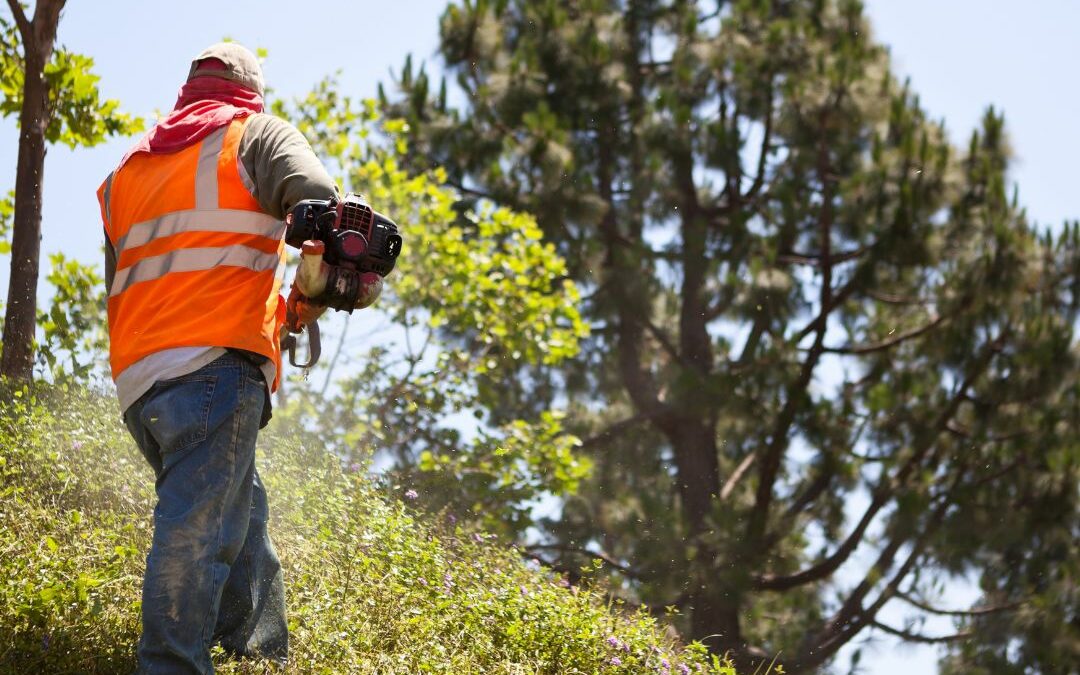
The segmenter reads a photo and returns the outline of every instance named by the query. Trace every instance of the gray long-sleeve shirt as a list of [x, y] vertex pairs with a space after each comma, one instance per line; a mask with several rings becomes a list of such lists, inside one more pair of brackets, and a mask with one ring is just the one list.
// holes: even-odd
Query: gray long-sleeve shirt
[[[328, 199], [336, 194], [336, 186], [304, 136], [288, 122], [268, 114], [259, 113], [252, 116], [245, 129], [239, 148], [241, 166], [246, 173], [254, 196], [264, 212], [276, 218], [283, 218], [293, 205], [304, 199]], [[125, 410], [158, 381], [178, 377], [195, 371], [222, 355], [225, 351], [221, 346], [208, 345], [197, 347], [184, 347], [166, 350], [149, 355], [125, 369], [115, 381], [121, 409]], [[117, 254], [106, 236], [106, 289], [111, 289], [116, 267]], [[275, 364], [269, 362], [261, 366], [268, 385], [275, 379]]]

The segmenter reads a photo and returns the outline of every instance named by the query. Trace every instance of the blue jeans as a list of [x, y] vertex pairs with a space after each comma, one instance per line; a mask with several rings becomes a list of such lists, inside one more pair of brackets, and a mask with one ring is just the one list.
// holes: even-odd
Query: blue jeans
[[154, 510], [154, 531], [142, 592], [142, 634], [138, 648], [139, 674], [213, 673], [209, 649], [216, 642], [235, 655], [260, 656], [284, 663], [288, 645], [283, 582], [279, 561], [267, 531], [268, 509], [266, 493], [255, 469], [255, 444], [267, 393], [261, 372], [251, 361], [230, 352], [191, 374], [159, 382], [124, 413], [125, 423], [156, 475], [157, 504]]

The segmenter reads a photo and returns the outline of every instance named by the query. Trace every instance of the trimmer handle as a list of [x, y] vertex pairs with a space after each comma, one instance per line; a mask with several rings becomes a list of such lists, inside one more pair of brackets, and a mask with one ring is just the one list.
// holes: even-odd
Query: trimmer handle
[[306, 326], [308, 335], [308, 359], [306, 363], [297, 363], [296, 356], [297, 340], [295, 334], [289, 333], [281, 340], [281, 346], [282, 352], [287, 352], [289, 356], [289, 362], [292, 366], [304, 369], [308, 369], [314, 366], [321, 356], [321, 340], [319, 327], [317, 322], [313, 322]]

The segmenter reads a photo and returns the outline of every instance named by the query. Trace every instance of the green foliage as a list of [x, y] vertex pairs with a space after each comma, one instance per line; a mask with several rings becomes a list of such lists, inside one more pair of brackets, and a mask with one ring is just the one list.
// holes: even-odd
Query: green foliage
[[482, 202], [532, 214], [582, 292], [581, 315], [595, 330], [557, 367], [534, 366], [484, 384], [497, 416], [559, 401], [567, 409], [566, 428], [581, 437], [595, 468], [546, 528], [552, 565], [573, 566], [599, 550], [620, 564], [617, 587], [631, 599], [683, 608], [683, 629], [752, 669], [782, 649], [790, 672], [821, 672], [845, 643], [876, 631], [882, 607], [895, 607], [916, 626], [953, 574], [979, 578], [981, 606], [1013, 608], [971, 618], [974, 637], [947, 643], [961, 672], [977, 654], [990, 673], [1006, 664], [1038, 674], [1077, 670], [1080, 654], [1069, 583], [1074, 584], [1080, 491], [1080, 353], [1075, 332], [1080, 304], [1080, 248], [1074, 224], [1047, 233], [1029, 223], [1008, 183], [1010, 151], [1002, 114], [989, 110], [966, 149], [950, 147], [943, 123], [931, 119], [908, 84], [893, 77], [886, 47], [874, 42], [860, 2], [852, 0], [741, 0], [736, 2], [478, 0], [450, 3], [442, 17], [440, 56], [462, 106], [410, 59], [382, 104], [386, 115], [406, 120], [404, 165], [418, 173], [437, 166], [466, 197], [463, 212]]
[[[10, 191], [6, 196], [0, 198], [0, 256], [10, 254], [11, 249], [10, 234], [11, 227], [14, 210], [14, 191]], [[4, 319], [0, 318], [0, 329], [2, 329]], [[4, 303], [0, 300], [0, 309], [4, 308]], [[0, 344], [0, 353], [2, 353], [2, 344]]]
[[[300, 380], [290, 398], [294, 420], [317, 419], [327, 446], [360, 461], [375, 453], [395, 461], [399, 480], [412, 482], [431, 497], [431, 508], [452, 507], [462, 518], [473, 514], [490, 528], [513, 534], [526, 527], [529, 503], [547, 494], [571, 494], [590, 466], [571, 450], [578, 440], [565, 431], [550, 408], [519, 410], [496, 417], [491, 411], [502, 404], [491, 383], [511, 377], [532, 363], [555, 365], [576, 354], [580, 340], [589, 333], [577, 309], [579, 295], [575, 284], [567, 279], [564, 260], [543, 238], [532, 217], [486, 204], [462, 211], [459, 194], [445, 185], [445, 175], [437, 169], [413, 175], [401, 168], [397, 158], [407, 151], [405, 124], [395, 120], [380, 121], [374, 101], [357, 102], [339, 93], [333, 79], [325, 79], [305, 98], [273, 104], [275, 112], [291, 119], [349, 188], [363, 192], [375, 208], [393, 217], [400, 226], [406, 247], [377, 306], [390, 337], [345, 348], [344, 334], [338, 350], [349, 355], [340, 363], [353, 366], [356, 374], [337, 380], [336, 395], [326, 402]], [[371, 326], [374, 312], [364, 311], [353, 320]]]
[[5, 255], [11, 252], [10, 234], [14, 210], [14, 190], [7, 193], [4, 197], [0, 198], [0, 255]]
[[44, 341], [37, 349], [37, 357], [48, 370], [54, 382], [72, 380], [85, 382], [94, 366], [108, 351], [108, 337], [106, 327], [106, 298], [103, 279], [98, 275], [96, 266], [82, 264], [60, 253], [50, 255], [51, 270], [45, 280], [55, 288], [48, 312], [40, 311], [37, 322], [44, 335]]
[[[565, 264], [551, 244], [542, 242], [542, 234], [532, 217], [484, 204], [479, 211], [465, 213], [466, 226], [457, 225], [449, 191], [440, 187], [431, 196], [438, 204], [437, 210], [422, 215], [423, 223], [451, 223], [443, 227], [418, 227], [411, 223], [405, 230], [414, 249], [426, 253], [403, 261], [402, 278], [395, 283], [395, 294], [428, 311], [428, 324], [434, 328], [446, 328], [468, 336], [478, 350], [496, 353], [486, 360], [478, 359], [473, 368], [479, 376], [499, 367], [494, 358], [507, 356], [511, 362], [538, 362], [556, 365], [577, 352], [577, 341], [588, 333], [576, 310], [579, 295], [575, 285], [565, 278]], [[387, 193], [375, 188], [372, 199], [384, 198], [401, 212], [410, 207], [399, 198], [410, 196], [406, 191], [393, 192], [393, 180]], [[381, 177], [382, 167], [367, 163], [357, 176], [375, 186]]]
[[[71, 148], [94, 146], [104, 141], [108, 136], [134, 134], [144, 129], [144, 121], [119, 110], [119, 102], [114, 99], [101, 99], [98, 84], [101, 78], [92, 72], [93, 59], [62, 47], [54, 50], [52, 59], [45, 67], [45, 79], [49, 89], [48, 122], [44, 138], [50, 143], [62, 143]], [[22, 107], [25, 64], [21, 49], [18, 31], [12, 23], [0, 16], [0, 116], [18, 115]]]
[[[45, 369], [53, 382], [86, 382], [96, 366], [103, 362], [107, 354], [106, 299], [102, 278], [98, 274], [96, 265], [84, 265], [60, 253], [50, 255], [50, 271], [45, 280], [55, 289], [48, 311], [38, 310], [37, 325], [43, 336], [43, 342], [35, 347], [39, 366]], [[6, 198], [0, 199], [0, 255], [10, 254], [9, 232], [14, 200], [12, 191]]]
[[[569, 587], [560, 576], [528, 569], [517, 553], [484, 533], [445, 521], [427, 521], [361, 474], [344, 472], [336, 459], [290, 427], [275, 421], [260, 438], [259, 468], [270, 495], [273, 517], [271, 528], [284, 565], [292, 640], [288, 673], [474, 673], [539, 674], [676, 672], [681, 663], [691, 672], [735, 675], [729, 667], [704, 655], [701, 645], [680, 646], [646, 613], [606, 604], [601, 588]], [[70, 392], [20, 390], [0, 404], [0, 630], [0, 672], [130, 673], [139, 626], [139, 595], [153, 499], [153, 477], [120, 423], [112, 398], [72, 388]], [[219, 654], [215, 660], [220, 673], [261, 672], [262, 664], [230, 662]]]
[[6, 18], [0, 16], [0, 90], [4, 95], [3, 107], [5, 115], [15, 111], [7, 111], [11, 101], [16, 96], [20, 102], [23, 77], [23, 66], [21, 54], [21, 40], [17, 27]]
[[416, 467], [422, 474], [424, 486], [435, 496], [438, 505], [453, 512], [476, 514], [484, 528], [496, 531], [522, 532], [532, 524], [531, 510], [537, 497], [543, 495], [572, 495], [576, 493], [581, 480], [587, 477], [592, 463], [574, 452], [580, 440], [564, 431], [560, 414], [545, 412], [537, 423], [530, 424], [518, 419], [493, 432], [482, 431], [470, 443], [462, 445], [458, 452], [434, 452], [428, 449], [421, 453]]

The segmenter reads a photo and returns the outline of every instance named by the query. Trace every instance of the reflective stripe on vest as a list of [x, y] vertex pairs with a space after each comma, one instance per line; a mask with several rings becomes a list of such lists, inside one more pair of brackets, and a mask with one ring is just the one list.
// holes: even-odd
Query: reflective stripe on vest
[[110, 297], [118, 295], [135, 283], [159, 279], [171, 273], [208, 270], [220, 266], [234, 266], [245, 267], [256, 272], [278, 269], [280, 261], [278, 253], [264, 253], [243, 245], [180, 249], [163, 254], [142, 259], [130, 267], [116, 270]]
[[284, 301], [279, 295], [285, 272], [284, 223], [262, 212], [252, 193], [238, 157], [240, 139], [249, 118], [244, 117], [213, 132], [197, 145], [166, 155], [135, 154], [106, 180], [98, 193], [107, 234], [117, 254], [117, 267], [109, 296], [111, 359], [114, 378], [127, 367], [150, 353], [181, 346], [235, 347], [273, 357], [280, 373], [280, 354], [277, 337], [284, 314]]
[[171, 213], [155, 219], [136, 224], [130, 228], [127, 234], [119, 239], [116, 246], [117, 251], [131, 250], [149, 243], [155, 240], [186, 232], [224, 232], [242, 234], [260, 235], [269, 238], [275, 238], [280, 235], [282, 228], [281, 222], [264, 214], [245, 211], [213, 210], [209, 211], [184, 211]]

